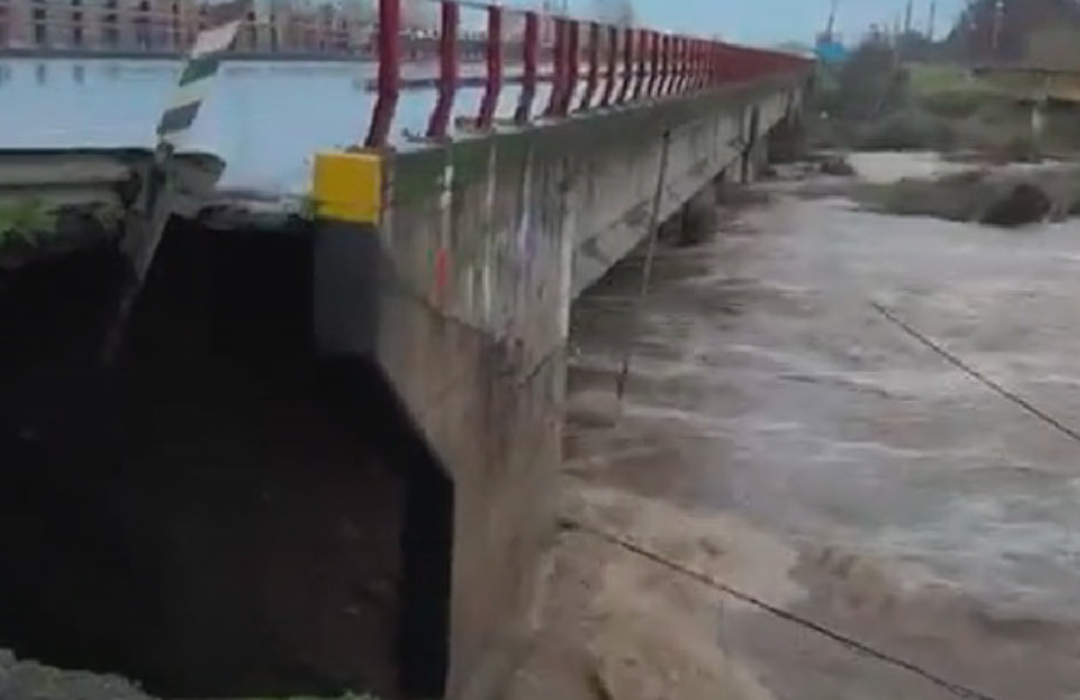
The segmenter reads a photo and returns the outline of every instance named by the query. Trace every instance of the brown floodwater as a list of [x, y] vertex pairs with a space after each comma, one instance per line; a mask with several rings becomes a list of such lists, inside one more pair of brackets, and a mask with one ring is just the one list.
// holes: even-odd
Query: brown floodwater
[[[599, 521], [771, 600], [1000, 700], [1080, 699], [1080, 443], [999, 396], [883, 319], [871, 304], [880, 303], [969, 364], [1071, 427], [1080, 428], [1080, 221], [1008, 231], [925, 219], [890, 217], [861, 212], [846, 197], [803, 198], [784, 185], [767, 203], [728, 213], [716, 240], [694, 248], [661, 248], [652, 290], [638, 317], [633, 312], [642, 261], [630, 259], [582, 299], [575, 310], [571, 410], [567, 441], [569, 490], [587, 501]], [[653, 619], [655, 639], [674, 599], [687, 624], [669, 632], [667, 648], [699, 632], [741, 666], [724, 688], [729, 697], [826, 698], [943, 698], [951, 695], [909, 674], [873, 662], [804, 630], [702, 591], [690, 595], [665, 572], [612, 574], [626, 559], [613, 553], [596, 576], [580, 573], [584, 619]], [[650, 660], [641, 645], [604, 652], [605, 624], [597, 622], [586, 645], [604, 693], [620, 697], [716, 697], [717, 686], [645, 693], [645, 684], [610, 670], [614, 654], [626, 668], [663, 670], [676, 662]], [[614, 377], [627, 347], [634, 349], [628, 396], [620, 409], [612, 398]], [[903, 174], [912, 161], [894, 156], [860, 163], [878, 181]], [[718, 663], [696, 646], [695, 660], [672, 677], [699, 678]], [[595, 544], [565, 545], [596, 562]], [[562, 554], [563, 575], [576, 567]], [[915, 161], [921, 174], [929, 167], [922, 156]]]

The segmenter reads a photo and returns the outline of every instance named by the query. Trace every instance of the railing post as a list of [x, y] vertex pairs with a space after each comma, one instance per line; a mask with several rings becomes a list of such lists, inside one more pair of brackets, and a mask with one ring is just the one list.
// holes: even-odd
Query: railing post
[[560, 17], [553, 18], [555, 32], [553, 49], [554, 57], [552, 88], [548, 105], [544, 116], [551, 117], [559, 116], [559, 108], [562, 102], [567, 76], [567, 67], [566, 42], [567, 38], [566, 25], [566, 20]]
[[676, 37], [675, 56], [675, 94], [680, 95], [686, 92], [686, 70], [687, 44], [686, 37]]
[[705, 86], [710, 87], [715, 84], [714, 65], [715, 45], [711, 42], [706, 42], [704, 49], [704, 64]]
[[685, 69], [684, 92], [690, 93], [694, 91], [697, 77], [697, 40], [692, 38], [687, 40], [685, 61], [686, 65]]
[[437, 103], [431, 115], [426, 137], [435, 140], [444, 140], [447, 135], [459, 78], [458, 31], [460, 16], [460, 8], [456, 2], [443, 2], [441, 10], [441, 27], [439, 41], [439, 52], [440, 68]]
[[567, 39], [566, 44], [566, 79], [564, 85], [564, 90], [559, 107], [559, 116], [565, 116], [569, 113], [570, 107], [576, 88], [578, 76], [578, 67], [580, 56], [580, 23], [575, 20], [566, 20]]
[[617, 101], [620, 105], [626, 103], [629, 98], [634, 79], [635, 63], [634, 58], [635, 30], [628, 28], [625, 29], [624, 44], [624, 59], [623, 80], [618, 97]]
[[618, 50], [619, 30], [617, 26], [612, 25], [608, 27], [608, 37], [607, 72], [605, 89], [600, 103], [600, 107], [608, 107], [611, 103], [613, 97], [618, 74]]
[[585, 111], [589, 110], [598, 87], [599, 79], [600, 47], [601, 32], [599, 23], [589, 22], [588, 67], [586, 89], [581, 102], [580, 110]]
[[696, 69], [695, 90], [700, 91], [705, 87], [706, 81], [706, 45], [703, 39], [696, 42], [696, 58], [695, 63]]
[[714, 45], [711, 41], [706, 41], [703, 48], [703, 88], [708, 88], [714, 86], [714, 72], [713, 67]]
[[667, 34], [663, 34], [661, 40], [661, 54], [660, 77], [659, 87], [658, 91], [661, 96], [666, 96], [670, 94], [671, 90], [671, 80], [674, 63], [673, 62], [673, 54], [674, 38]]
[[525, 15], [525, 24], [523, 54], [524, 69], [521, 94], [514, 118], [515, 124], [524, 125], [528, 123], [531, 117], [532, 105], [537, 91], [538, 79], [539, 17], [536, 12], [529, 11]]
[[649, 35], [651, 33], [647, 30], [640, 30], [638, 38], [639, 42], [638, 56], [637, 77], [634, 89], [633, 99], [636, 101], [642, 97], [646, 86], [646, 82], [648, 74], [649, 58]]
[[487, 71], [485, 91], [476, 125], [478, 129], [486, 130], [492, 127], [502, 85], [503, 57], [502, 26], [503, 7], [496, 5], [492, 5], [487, 8], [488, 21], [487, 26], [488, 30], [486, 54]]
[[682, 90], [683, 62], [684, 58], [683, 54], [684, 40], [680, 35], [673, 38], [673, 61], [671, 85], [671, 92], [674, 94], [680, 94]]
[[365, 144], [369, 149], [386, 147], [400, 93], [400, 58], [401, 0], [379, 0], [378, 39], [379, 64], [378, 69], [378, 94], [370, 128]]
[[660, 78], [661, 48], [661, 33], [654, 31], [650, 32], [651, 38], [651, 50], [650, 73], [649, 81], [647, 91], [647, 95], [654, 98], [658, 93], [659, 82]]

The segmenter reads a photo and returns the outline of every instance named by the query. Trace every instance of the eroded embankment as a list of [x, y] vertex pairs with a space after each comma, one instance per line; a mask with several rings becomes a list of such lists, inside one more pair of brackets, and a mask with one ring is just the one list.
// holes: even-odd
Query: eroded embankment
[[[202, 697], [336, 694], [367, 689], [392, 698], [400, 691], [403, 644], [423, 654], [446, 642], [420, 628], [402, 632], [402, 595], [423, 590], [416, 580], [438, 581], [441, 575], [407, 570], [401, 553], [408, 473], [393, 467], [417, 461], [399, 424], [378, 372], [327, 365], [315, 360], [310, 333], [310, 247], [304, 235], [212, 231], [179, 222], [170, 227], [131, 323], [121, 357], [103, 364], [101, 351], [124, 279], [124, 268], [109, 239], [83, 250], [23, 260], [0, 275], [0, 646], [54, 667], [125, 674], [156, 695]], [[137, 698], [141, 692], [114, 677], [55, 671], [5, 654], [0, 660], [0, 698]], [[436, 652], [425, 665], [440, 684], [444, 670]], [[446, 602], [445, 591], [424, 600]]]

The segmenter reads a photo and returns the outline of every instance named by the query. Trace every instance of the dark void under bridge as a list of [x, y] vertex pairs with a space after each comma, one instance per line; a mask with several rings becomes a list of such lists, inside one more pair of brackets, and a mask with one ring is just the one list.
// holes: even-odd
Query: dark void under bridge
[[[751, 180], [769, 152], [794, 132], [813, 66], [799, 57], [647, 30], [552, 18], [551, 53], [542, 50], [540, 14], [443, 2], [437, 61], [409, 62], [401, 49], [400, 0], [381, 0], [377, 64], [226, 62], [176, 153], [153, 151], [156, 119], [175, 100], [176, 61], [0, 58], [0, 519], [0, 645], [59, 665], [124, 672], [162, 695], [215, 697], [370, 690], [389, 697], [494, 698], [530, 631], [526, 615], [539, 556], [554, 531], [553, 479], [559, 460], [570, 307], [578, 295], [694, 198], [708, 198], [717, 179]], [[462, 14], [479, 12], [487, 29], [482, 64], [461, 61]], [[518, 49], [503, 44], [511, 18], [523, 27]]]

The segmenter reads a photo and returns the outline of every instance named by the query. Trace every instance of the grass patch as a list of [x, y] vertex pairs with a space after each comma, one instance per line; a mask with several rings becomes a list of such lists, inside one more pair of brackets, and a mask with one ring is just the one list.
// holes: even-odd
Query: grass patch
[[909, 107], [886, 115], [878, 121], [864, 126], [858, 140], [858, 147], [869, 150], [886, 150], [899, 151], [932, 149], [937, 150], [949, 150], [956, 145], [957, 135], [952, 125], [937, 116], [916, 108]]
[[58, 215], [54, 207], [36, 198], [26, 198], [0, 205], [0, 249], [16, 244], [32, 247], [37, 247], [46, 239], [56, 234], [58, 223]]
[[906, 64], [909, 88], [915, 96], [926, 96], [945, 93], [958, 93], [983, 94], [994, 92], [990, 85], [961, 66], [945, 63], [923, 63], [914, 62]]

